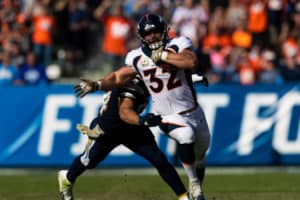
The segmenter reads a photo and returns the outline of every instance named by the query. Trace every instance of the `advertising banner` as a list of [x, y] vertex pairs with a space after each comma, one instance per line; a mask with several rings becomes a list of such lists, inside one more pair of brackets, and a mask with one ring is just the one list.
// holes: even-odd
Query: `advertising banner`
[[[243, 86], [237, 85], [212, 85], [208, 88], [195, 84], [199, 104], [203, 107], [212, 136], [211, 145], [207, 154], [207, 164], [228, 166], [241, 165], [295, 165], [300, 164], [300, 84]], [[71, 85], [50, 85], [37, 87], [1, 87], [0, 110], [0, 167], [39, 167], [68, 166], [74, 158], [83, 152], [87, 138], [76, 131], [76, 123], [88, 124], [96, 115], [103, 101], [103, 91], [88, 95], [81, 99], [76, 98]], [[101, 166], [144, 166], [149, 164], [144, 159], [134, 154], [123, 146], [119, 146], [105, 159]], [[159, 146], [173, 164], [179, 164], [176, 154], [176, 144], [172, 139], [168, 139], [156, 126], [153, 130]], [[150, 104], [147, 110], [152, 110]]]

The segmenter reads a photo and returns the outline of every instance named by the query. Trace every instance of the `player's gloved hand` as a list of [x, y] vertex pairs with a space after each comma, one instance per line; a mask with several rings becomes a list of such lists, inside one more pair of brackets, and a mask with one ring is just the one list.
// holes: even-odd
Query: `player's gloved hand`
[[96, 125], [93, 129], [91, 129], [87, 126], [82, 124], [77, 124], [76, 129], [82, 134], [87, 134], [89, 138], [94, 139], [98, 138], [99, 137], [104, 134], [104, 131], [98, 126], [100, 125]]
[[209, 86], [209, 82], [206, 76], [203, 76], [203, 81], [202, 82], [204, 86], [208, 87]]
[[209, 85], [209, 84], [208, 80], [206, 76], [196, 74], [192, 74], [192, 79], [193, 83], [200, 83], [204, 85], [206, 87], [210, 86]]
[[81, 98], [85, 96], [86, 94], [99, 90], [101, 85], [101, 82], [97, 81], [92, 81], [84, 78], [80, 78], [80, 80], [81, 80], [79, 84], [74, 86], [74, 90], [76, 94], [76, 96]]
[[163, 50], [163, 46], [157, 49], [153, 50], [152, 50], [151, 54], [151, 58], [155, 64], [156, 63], [160, 60], [161, 60], [161, 57]]
[[143, 116], [139, 116], [139, 124], [142, 125], [150, 127], [159, 125], [162, 119], [163, 118], [159, 115], [156, 115], [152, 113], [149, 113]]

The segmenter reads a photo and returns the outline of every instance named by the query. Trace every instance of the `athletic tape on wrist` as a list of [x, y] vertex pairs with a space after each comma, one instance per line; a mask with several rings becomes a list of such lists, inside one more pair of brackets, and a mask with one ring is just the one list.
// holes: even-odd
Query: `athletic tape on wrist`
[[163, 51], [161, 54], [161, 58], [159, 58], [163, 61], [166, 61], [168, 56], [168, 52], [167, 51]]

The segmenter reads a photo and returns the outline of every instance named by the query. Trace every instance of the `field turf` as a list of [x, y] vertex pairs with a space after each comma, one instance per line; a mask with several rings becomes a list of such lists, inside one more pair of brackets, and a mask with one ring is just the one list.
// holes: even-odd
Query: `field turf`
[[[204, 189], [208, 200], [296, 200], [300, 200], [300, 172], [290, 173], [283, 171], [277, 171], [275, 172], [239, 173], [208, 173], [205, 182]], [[114, 174], [94, 171], [86, 173], [79, 178], [74, 188], [75, 200], [176, 200], [176, 197], [171, 190], [160, 178], [155, 172], [147, 175], [142, 173], [137, 175], [124, 173]], [[19, 173], [12, 172], [8, 173], [0, 173], [0, 200], [52, 200], [59, 199], [58, 193], [56, 171], [50, 170], [39, 170], [34, 173], [29, 172]], [[180, 173], [185, 184], [187, 185], [187, 180], [184, 174]]]

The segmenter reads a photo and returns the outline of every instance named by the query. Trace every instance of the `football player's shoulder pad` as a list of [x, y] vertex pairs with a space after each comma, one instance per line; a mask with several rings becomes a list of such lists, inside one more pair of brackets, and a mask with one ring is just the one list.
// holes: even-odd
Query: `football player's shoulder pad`
[[145, 98], [149, 96], [148, 92], [146, 87], [142, 81], [136, 78], [135, 78], [132, 80], [127, 84], [124, 87], [120, 88], [120, 96], [123, 97], [134, 98], [134, 99], [138, 97], [145, 97]]
[[182, 36], [181, 36], [171, 39], [167, 45], [167, 47], [174, 47], [172, 48], [177, 47], [174, 49], [178, 52], [181, 52], [183, 49], [188, 48], [192, 48], [192, 43], [190, 39], [186, 37]]

